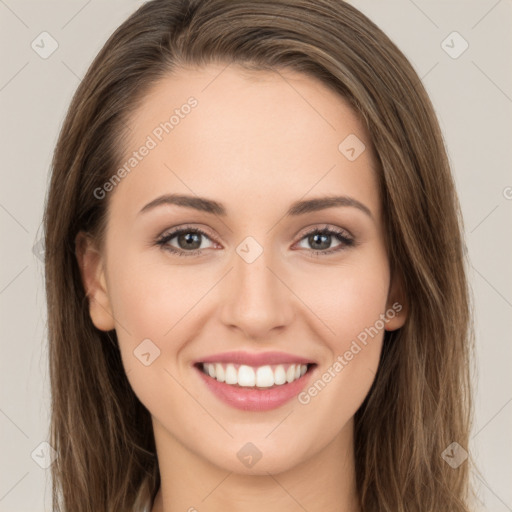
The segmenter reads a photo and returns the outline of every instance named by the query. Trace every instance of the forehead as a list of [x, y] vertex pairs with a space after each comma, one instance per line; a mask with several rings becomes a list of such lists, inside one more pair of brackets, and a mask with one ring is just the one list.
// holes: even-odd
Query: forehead
[[[264, 71], [250, 71], [234, 64], [228, 65], [213, 64], [200, 68], [180, 68], [156, 83], [146, 95], [129, 121], [128, 149], [121, 163], [130, 170], [114, 192], [133, 204], [143, 206], [142, 202], [164, 193], [180, 192], [221, 199], [226, 205], [244, 198], [244, 206], [256, 213], [262, 204], [290, 203], [307, 195], [316, 196], [334, 192], [349, 194], [372, 204], [372, 211], [378, 208], [375, 163], [369, 136], [358, 116], [345, 99], [315, 78], [288, 70]], [[144, 146], [151, 148], [142, 156], [133, 161], [133, 154]]]

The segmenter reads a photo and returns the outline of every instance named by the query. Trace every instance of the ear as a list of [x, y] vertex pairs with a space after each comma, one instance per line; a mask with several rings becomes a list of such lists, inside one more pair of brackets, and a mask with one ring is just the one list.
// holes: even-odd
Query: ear
[[394, 272], [392, 275], [388, 296], [386, 311], [386, 316], [388, 319], [385, 326], [385, 330], [392, 331], [397, 330], [403, 326], [408, 316], [408, 305], [405, 294], [402, 277], [398, 272]]
[[75, 253], [79, 266], [84, 288], [89, 301], [89, 313], [92, 321], [96, 328], [103, 331], [109, 331], [115, 328], [115, 324], [107, 288], [104, 267], [104, 260], [100, 252], [97, 248], [91, 236], [81, 231], [75, 238]]

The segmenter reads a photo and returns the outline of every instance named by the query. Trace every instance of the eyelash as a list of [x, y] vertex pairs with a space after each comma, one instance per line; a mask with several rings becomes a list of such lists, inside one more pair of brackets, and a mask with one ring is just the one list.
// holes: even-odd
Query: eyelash
[[[335, 237], [342, 244], [334, 249], [330, 249], [319, 251], [311, 249], [310, 251], [316, 257], [329, 255], [340, 251], [355, 245], [355, 240], [346, 235], [344, 230], [339, 230], [326, 226], [323, 228], [314, 228], [305, 233], [300, 240], [301, 241], [305, 238], [314, 234], [322, 234]], [[202, 253], [203, 249], [198, 249], [190, 251], [179, 250], [167, 244], [172, 239], [182, 234], [189, 233], [199, 234], [211, 239], [210, 235], [198, 228], [185, 226], [162, 236], [155, 243], [163, 249], [180, 256], [198, 256]]]

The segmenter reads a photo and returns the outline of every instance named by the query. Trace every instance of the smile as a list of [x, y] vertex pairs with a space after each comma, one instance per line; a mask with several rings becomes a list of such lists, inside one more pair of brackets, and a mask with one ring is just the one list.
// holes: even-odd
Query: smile
[[231, 352], [203, 358], [203, 361], [196, 361], [193, 366], [206, 389], [222, 402], [232, 407], [246, 411], [266, 411], [280, 407], [294, 398], [304, 389], [315, 371], [317, 364], [304, 358], [283, 353], [261, 353]]

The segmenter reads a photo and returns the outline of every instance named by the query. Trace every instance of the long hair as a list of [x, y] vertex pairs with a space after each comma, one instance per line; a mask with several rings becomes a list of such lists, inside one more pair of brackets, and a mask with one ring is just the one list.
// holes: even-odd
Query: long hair
[[44, 217], [51, 404], [50, 442], [59, 454], [51, 469], [54, 511], [68, 512], [104, 512], [139, 511], [154, 500], [160, 481], [150, 414], [135, 396], [124, 373], [115, 331], [101, 332], [93, 326], [73, 244], [79, 230], [103, 240], [108, 198], [99, 201], [93, 192], [111, 177], [121, 160], [128, 116], [140, 105], [149, 88], [181, 65], [206, 65], [211, 62], [234, 63], [252, 70], [291, 69], [317, 78], [348, 101], [368, 129], [377, 158], [380, 193], [383, 203], [385, 233], [392, 274], [400, 274], [409, 314], [402, 329], [386, 333], [379, 368], [371, 390], [355, 416], [356, 483], [364, 512], [461, 512], [469, 510], [469, 460], [454, 469], [441, 455], [453, 441], [467, 450], [472, 411], [469, 375], [474, 334], [464, 249], [462, 218], [442, 135], [432, 104], [417, 74], [401, 51], [369, 18], [342, 0], [153, 0], [143, 5], [113, 33], [91, 65], [72, 100], [55, 149]]

